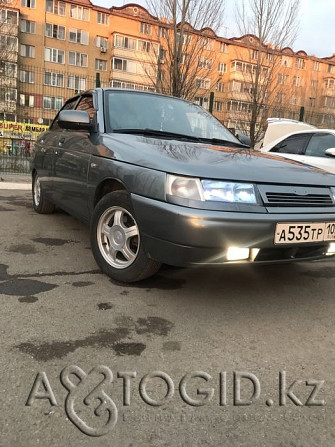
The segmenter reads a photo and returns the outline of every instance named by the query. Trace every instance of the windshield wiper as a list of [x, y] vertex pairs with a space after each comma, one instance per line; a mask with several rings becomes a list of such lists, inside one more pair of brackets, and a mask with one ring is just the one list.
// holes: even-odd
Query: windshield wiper
[[199, 141], [202, 142], [215, 144], [225, 146], [241, 148], [249, 148], [249, 146], [242, 144], [244, 143], [239, 142], [235, 142], [230, 140], [214, 138], [207, 138], [199, 137]]
[[124, 129], [117, 129], [113, 130], [113, 134], [114, 133], [137, 134], [142, 135], [173, 139], [184, 140], [188, 141], [201, 142], [201, 139], [197, 137], [190, 135], [183, 134], [153, 129], [148, 128], [142, 129], [136, 129], [126, 128]]
[[113, 130], [113, 133], [117, 133], [134, 134], [165, 138], [196, 142], [203, 143], [207, 143], [225, 146], [241, 148], [249, 148], [242, 143], [223, 139], [198, 137], [190, 135], [177, 133], [166, 131], [147, 128], [143, 129], [129, 128], [124, 129], [117, 129]]

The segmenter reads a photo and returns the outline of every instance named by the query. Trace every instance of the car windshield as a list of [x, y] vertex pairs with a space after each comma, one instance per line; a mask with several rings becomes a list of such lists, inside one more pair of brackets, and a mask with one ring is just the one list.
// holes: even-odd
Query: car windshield
[[133, 133], [144, 131], [146, 135], [150, 135], [150, 130], [155, 137], [161, 135], [163, 137], [173, 133], [176, 138], [179, 136], [188, 136], [192, 138], [221, 140], [230, 142], [241, 146], [241, 143], [215, 118], [201, 107], [195, 104], [175, 98], [166, 96], [139, 92], [120, 91], [106, 90], [105, 95], [106, 121], [108, 132], [128, 133], [126, 131]]

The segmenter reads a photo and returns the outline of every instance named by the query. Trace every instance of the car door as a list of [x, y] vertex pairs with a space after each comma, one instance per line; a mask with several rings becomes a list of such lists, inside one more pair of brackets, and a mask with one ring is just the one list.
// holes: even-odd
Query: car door
[[[80, 219], [86, 221], [88, 220], [88, 206], [87, 179], [89, 164], [93, 148], [88, 131], [78, 131], [65, 129], [60, 133], [55, 158], [55, 188], [57, 195], [57, 202], [63, 208]], [[92, 119], [95, 112], [92, 95], [85, 95], [80, 97], [75, 109], [87, 111]]]
[[54, 162], [54, 157], [55, 147], [58, 141], [58, 137], [55, 131], [51, 126], [49, 130], [43, 133], [38, 139], [35, 144], [34, 169], [36, 169], [38, 175], [41, 182], [44, 194], [52, 200], [53, 198], [53, 187], [54, 183], [53, 180], [54, 168], [53, 170]]
[[305, 150], [305, 154], [302, 158], [303, 162], [324, 169], [333, 174], [335, 174], [335, 157], [330, 156], [325, 153], [326, 150], [330, 148], [335, 148], [335, 135], [331, 133], [327, 132], [315, 132], [312, 136]]

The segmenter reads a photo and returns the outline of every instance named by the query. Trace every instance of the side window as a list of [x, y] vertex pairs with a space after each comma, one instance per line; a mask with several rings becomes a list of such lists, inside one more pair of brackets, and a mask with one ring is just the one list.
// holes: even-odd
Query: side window
[[306, 146], [311, 136], [310, 134], [299, 134], [297, 135], [293, 135], [283, 140], [272, 148], [270, 152], [286, 153], [295, 154], [303, 154]]
[[306, 155], [311, 156], [326, 157], [325, 152], [325, 150], [331, 148], [335, 148], [335, 135], [330, 134], [326, 133], [318, 133], [313, 135], [307, 147], [306, 151]]
[[58, 118], [60, 111], [65, 110], [70, 110], [74, 109], [76, 104], [78, 100], [78, 97], [76, 97], [65, 104], [60, 110], [56, 116], [49, 129], [54, 131], [57, 130], [63, 130], [59, 127], [58, 122]]
[[95, 115], [96, 110], [94, 107], [93, 101], [93, 97], [91, 96], [85, 96], [83, 97], [82, 97], [79, 103], [76, 108], [76, 110], [80, 110], [85, 111], [89, 114], [91, 120], [92, 119], [93, 119]]

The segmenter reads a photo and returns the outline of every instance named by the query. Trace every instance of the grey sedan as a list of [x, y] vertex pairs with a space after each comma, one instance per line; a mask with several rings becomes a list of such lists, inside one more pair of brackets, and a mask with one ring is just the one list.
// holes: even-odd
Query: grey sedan
[[219, 122], [202, 108], [190, 102], [158, 94], [114, 89], [95, 89], [68, 100], [55, 118], [48, 131], [39, 137], [32, 167], [34, 209], [39, 213], [52, 213], [56, 205], [90, 225], [92, 251], [97, 263], [104, 272], [115, 280], [129, 282], [138, 281], [155, 274], [163, 263], [179, 266], [241, 262], [267, 263], [319, 259], [335, 255], [335, 176], [318, 169], [272, 155], [253, 151], [246, 147]]

